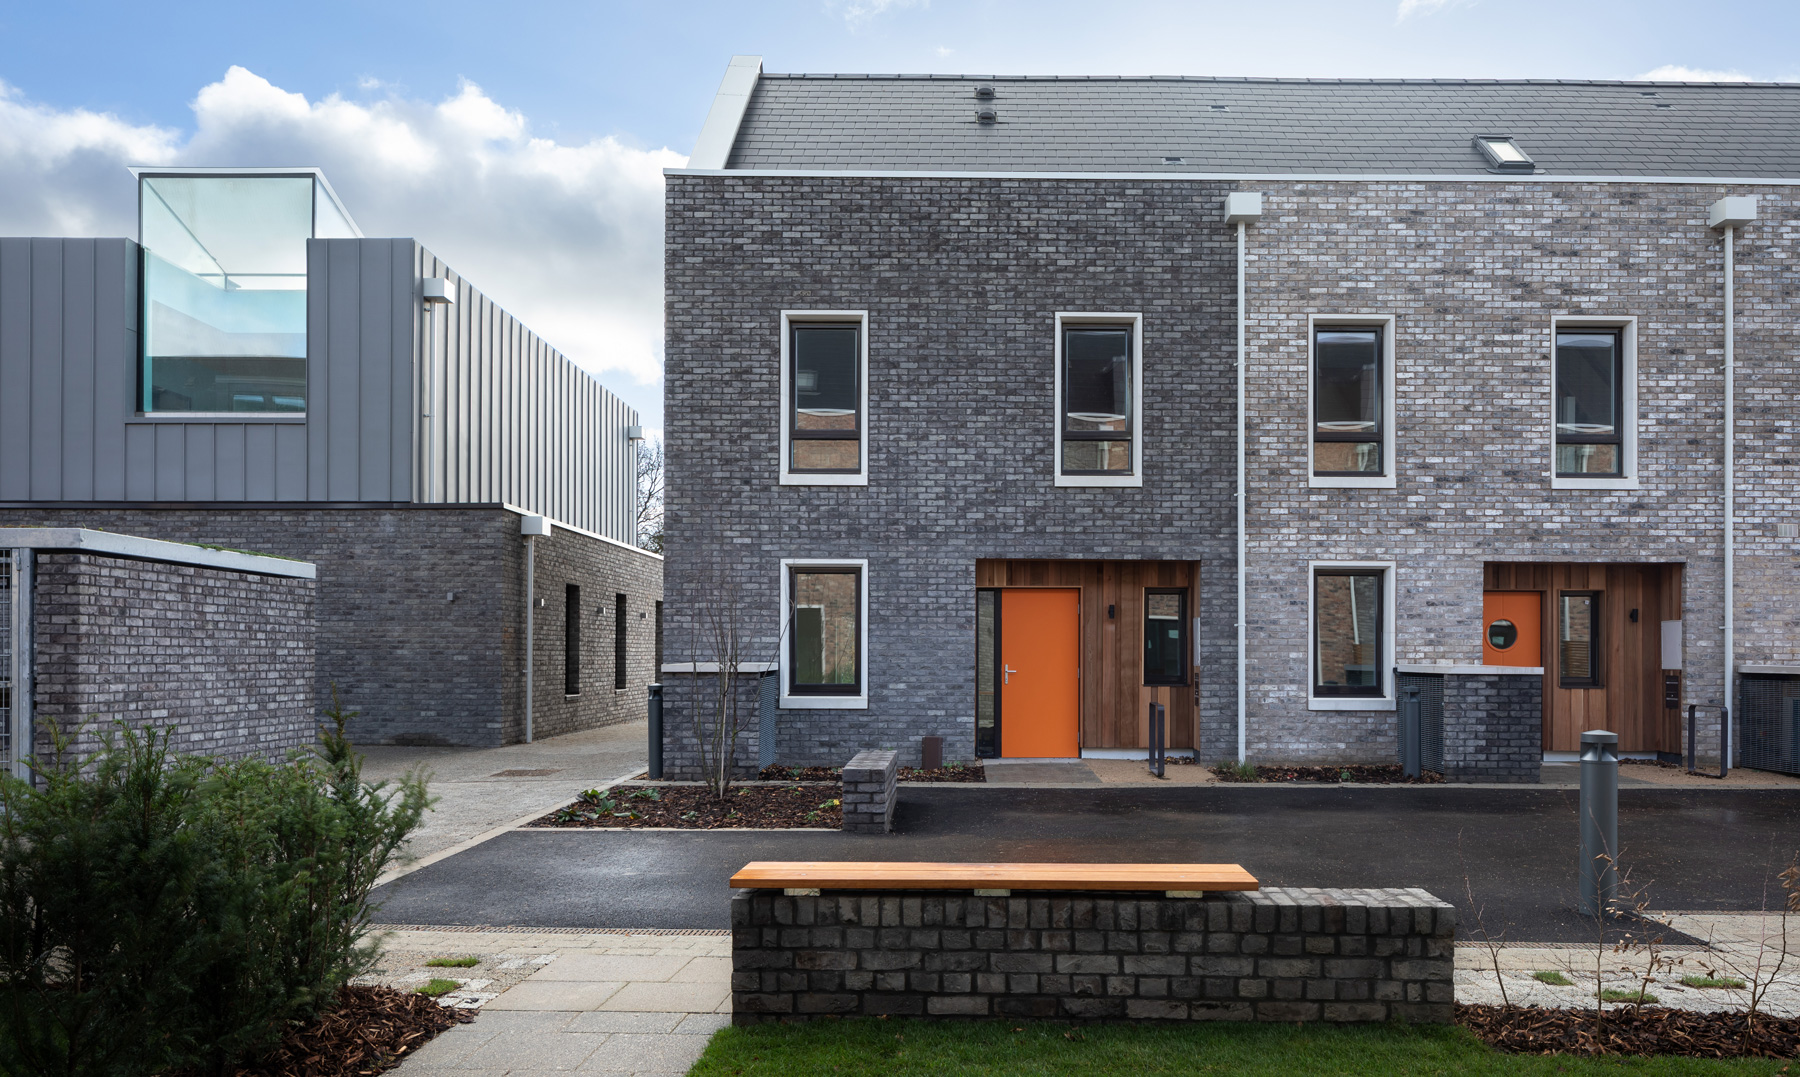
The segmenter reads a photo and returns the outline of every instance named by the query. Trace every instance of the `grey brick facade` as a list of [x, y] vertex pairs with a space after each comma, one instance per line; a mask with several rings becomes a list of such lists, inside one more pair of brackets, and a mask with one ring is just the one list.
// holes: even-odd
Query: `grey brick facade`
[[[301, 559], [317, 564], [317, 657], [313, 691], [322, 706], [336, 685], [347, 707], [360, 712], [351, 733], [360, 742], [487, 746], [523, 740], [525, 548], [518, 514], [497, 506], [316, 506], [303, 503], [233, 506], [216, 504], [129, 507], [64, 505], [0, 508], [0, 526], [80, 526], [183, 542], [198, 542]], [[541, 737], [643, 717], [655, 658], [655, 604], [661, 600], [661, 560], [649, 554], [558, 527], [550, 537], [538, 538], [536, 594], [546, 600], [535, 619], [534, 736]], [[582, 693], [568, 697], [564, 691], [564, 586], [582, 586]], [[627, 594], [628, 687], [613, 688], [614, 597]]]
[[[1202, 563], [1196, 646], [1202, 759], [1236, 754], [1234, 523], [1235, 237], [1218, 216], [1227, 190], [1262, 191], [1264, 216], [1248, 230], [1248, 755], [1273, 762], [1389, 762], [1396, 749], [1394, 710], [1314, 709], [1308, 698], [1309, 561], [1393, 562], [1396, 663], [1480, 663], [1484, 563], [1514, 561], [1681, 563], [1687, 702], [1703, 706], [1702, 745], [1716, 744], [1722, 675], [1722, 250], [1706, 206], [1725, 194], [1756, 194], [1761, 213], [1737, 241], [1738, 497], [1738, 661], [1800, 663], [1800, 543], [1775, 528], [1797, 520], [1793, 401], [1800, 398], [1793, 310], [1800, 201], [1780, 185], [1555, 180], [1188, 180], [671, 174], [667, 187], [669, 661], [710, 658], [693, 647], [695, 616], [729, 574], [763, 662], [775, 659], [781, 557], [869, 559], [869, 709], [781, 712], [779, 760], [840, 764], [861, 748], [894, 748], [911, 763], [920, 735], [944, 735], [948, 758], [972, 756], [974, 568], [976, 558], [1193, 559]], [[1066, 489], [1051, 484], [1053, 314], [1075, 310], [1143, 313], [1145, 465], [1142, 489]], [[807, 308], [869, 311], [869, 486], [829, 488], [777, 486], [779, 312]], [[1395, 489], [1314, 489], [1307, 478], [1308, 317], [1391, 315], [1395, 340]], [[1551, 477], [1551, 319], [1579, 315], [1636, 320], [1638, 470], [1633, 490], [1556, 489]], [[1493, 727], [1470, 719], [1463, 766], [1491, 781], [1522, 777], [1536, 701]], [[671, 677], [669, 765], [679, 773], [691, 755], [692, 685]], [[1483, 707], [1525, 707], [1524, 691], [1494, 685]]]
[[1184, 896], [1020, 890], [1009, 897], [978, 897], [947, 891], [840, 891], [801, 897], [768, 890], [742, 892], [733, 897], [733, 1022], [740, 1025], [838, 1015], [1202, 1021], [1451, 1021], [1456, 909], [1421, 889], [1351, 890], [1278, 887], [1255, 892]]
[[47, 549], [34, 555], [33, 620], [36, 750], [41, 759], [54, 757], [53, 727], [75, 759], [90, 754], [118, 721], [131, 728], [174, 727], [173, 750], [233, 759], [254, 755], [273, 762], [315, 741], [314, 674], [315, 580]]

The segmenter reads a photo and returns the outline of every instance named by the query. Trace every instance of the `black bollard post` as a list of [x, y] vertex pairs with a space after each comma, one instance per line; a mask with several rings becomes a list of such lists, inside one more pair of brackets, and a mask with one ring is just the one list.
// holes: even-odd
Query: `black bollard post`
[[1420, 777], [1422, 772], [1422, 704], [1420, 698], [1420, 689], [1416, 686], [1407, 686], [1404, 691], [1399, 710], [1400, 757], [1404, 775], [1410, 778]]
[[1602, 916], [1612, 911], [1618, 888], [1617, 860], [1618, 852], [1617, 808], [1618, 800], [1618, 779], [1617, 734], [1595, 729], [1581, 734], [1580, 779], [1580, 844], [1579, 911], [1585, 915]]

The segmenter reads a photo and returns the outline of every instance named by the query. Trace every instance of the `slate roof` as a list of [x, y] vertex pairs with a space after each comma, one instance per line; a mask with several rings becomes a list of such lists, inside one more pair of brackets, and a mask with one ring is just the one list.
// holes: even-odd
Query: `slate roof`
[[[727, 166], [734, 169], [1119, 172], [1476, 174], [1488, 168], [1470, 140], [1477, 135], [1510, 135], [1548, 174], [1764, 178], [1800, 178], [1800, 84], [1716, 84], [1631, 82], [799, 75], [764, 74], [749, 103]], [[979, 104], [992, 104], [999, 122], [982, 126], [975, 116]], [[983, 84], [995, 88], [992, 102], [977, 102], [974, 90]]]

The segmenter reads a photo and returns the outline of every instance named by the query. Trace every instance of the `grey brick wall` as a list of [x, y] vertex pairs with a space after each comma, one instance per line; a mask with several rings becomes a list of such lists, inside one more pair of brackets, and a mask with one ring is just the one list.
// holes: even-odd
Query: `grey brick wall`
[[841, 775], [842, 787], [842, 829], [847, 832], [868, 833], [886, 833], [892, 830], [893, 816], [897, 801], [898, 759], [896, 752], [871, 750], [857, 753], [844, 767]]
[[1447, 778], [1453, 781], [1537, 783], [1543, 756], [1542, 676], [1483, 674], [1452, 674], [1444, 676], [1444, 760]]
[[314, 581], [74, 552], [40, 551], [34, 557], [33, 619], [36, 749], [41, 758], [53, 756], [52, 726], [69, 739], [67, 748], [77, 759], [92, 752], [117, 721], [137, 730], [149, 726], [176, 727], [172, 747], [179, 752], [229, 758], [257, 756], [273, 762], [314, 741]]
[[[712, 572], [734, 576], [762, 646], [773, 656], [780, 557], [867, 557], [870, 562], [870, 710], [783, 712], [778, 759], [835, 764], [863, 747], [897, 748], [910, 763], [918, 735], [944, 734], [950, 758], [972, 755], [973, 563], [977, 557], [1180, 558], [1201, 561], [1198, 637], [1202, 758], [1235, 752], [1232, 517], [1234, 241], [1217, 214], [1226, 186], [1265, 192], [1265, 217], [1249, 230], [1249, 755], [1266, 761], [1387, 761], [1395, 751], [1394, 711], [1311, 711], [1307, 697], [1308, 561], [1395, 561], [1397, 662], [1479, 663], [1482, 571], [1485, 561], [1683, 562], [1688, 696], [1712, 720], [1722, 699], [1722, 253], [1705, 207], [1723, 194], [1758, 194], [1762, 213], [1737, 244], [1739, 415], [1739, 661], [1800, 662], [1800, 541], [1778, 538], [1776, 524], [1799, 521], [1793, 400], [1800, 397], [1794, 305], [1800, 202], [1787, 188], [1658, 183], [1335, 181], [1217, 183], [678, 176], [667, 183], [668, 442], [671, 660], [682, 660]], [[1051, 486], [1051, 318], [1058, 309], [1144, 312], [1146, 481], [1142, 490], [1069, 490]], [[826, 489], [777, 486], [779, 311], [809, 307], [870, 311], [870, 486]], [[1306, 476], [1307, 316], [1382, 314], [1396, 317], [1397, 489], [1310, 489]], [[1582, 314], [1637, 318], [1640, 484], [1634, 491], [1553, 490], [1550, 472], [1551, 317]], [[692, 711], [684, 685], [671, 685], [672, 730]]]
[[[1216, 184], [695, 177], [669, 176], [666, 213], [668, 662], [716, 659], [697, 648], [697, 616], [725, 599], [713, 579], [735, 579], [731, 601], [747, 612], [754, 662], [774, 659], [782, 557], [869, 558], [869, 710], [783, 710], [776, 755], [783, 762], [840, 765], [861, 748], [895, 749], [912, 765], [921, 735], [943, 735], [947, 760], [973, 758], [974, 570], [978, 557], [1201, 560], [1201, 724], [1222, 729], [1234, 709], [1232, 575], [1233, 400], [1232, 237], [1214, 223], [1225, 187]], [[1052, 453], [1054, 316], [1059, 310], [1143, 313], [1145, 485], [1140, 489], [1055, 488]], [[786, 308], [869, 311], [870, 484], [865, 488], [778, 486], [780, 312]], [[682, 730], [696, 707], [690, 677], [669, 677], [670, 768], [691, 764]]]
[[[0, 526], [80, 526], [177, 541], [206, 543], [303, 559], [318, 565], [316, 697], [324, 706], [335, 683], [348, 707], [361, 713], [351, 733], [359, 742], [486, 746], [520, 741], [523, 736], [524, 545], [518, 515], [498, 507], [346, 506], [183, 504], [135, 507], [64, 505], [0, 508]], [[661, 562], [653, 557], [560, 528], [538, 542], [537, 593], [547, 600], [536, 619], [535, 734], [545, 736], [641, 717], [645, 712], [645, 688], [653, 678], [654, 602], [661, 598]], [[563, 585], [581, 583], [586, 610], [583, 644], [587, 673], [582, 694], [566, 699], [563, 692]], [[630, 678], [625, 691], [613, 690], [613, 619], [592, 614], [618, 592], [628, 593]]]
[[1449, 1022], [1452, 1016], [1455, 908], [1422, 890], [1269, 889], [1196, 898], [1044, 891], [985, 898], [947, 891], [837, 891], [810, 898], [768, 890], [739, 892], [732, 900], [734, 1024], [797, 1020], [827, 1015], [1186, 1020], [1369, 1022], [1391, 1020]]

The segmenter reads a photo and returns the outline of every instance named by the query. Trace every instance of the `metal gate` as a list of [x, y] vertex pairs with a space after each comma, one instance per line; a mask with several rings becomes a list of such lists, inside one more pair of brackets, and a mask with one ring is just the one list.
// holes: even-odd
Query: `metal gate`
[[1739, 677], [1739, 723], [1740, 727], [1739, 766], [1800, 776], [1800, 676], [1743, 673]]
[[31, 614], [30, 610], [32, 554], [31, 549], [0, 549], [0, 765], [20, 779], [29, 779], [32, 739], [31, 690]]

